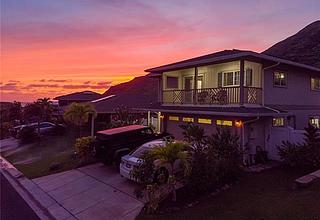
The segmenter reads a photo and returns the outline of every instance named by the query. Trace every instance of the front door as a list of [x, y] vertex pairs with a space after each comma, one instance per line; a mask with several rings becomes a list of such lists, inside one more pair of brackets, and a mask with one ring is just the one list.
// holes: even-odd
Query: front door
[[192, 93], [193, 89], [193, 77], [184, 77], [184, 88], [183, 103], [192, 103], [193, 91]]

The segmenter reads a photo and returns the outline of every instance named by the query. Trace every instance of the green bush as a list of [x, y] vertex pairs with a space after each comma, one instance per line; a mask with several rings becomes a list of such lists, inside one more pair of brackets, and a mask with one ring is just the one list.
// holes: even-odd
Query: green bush
[[287, 141], [283, 141], [281, 145], [278, 148], [279, 155], [282, 160], [284, 164], [290, 167], [299, 168], [307, 170], [314, 170], [320, 168], [320, 138], [319, 129], [311, 125], [305, 128], [304, 139], [304, 143], [292, 143]]
[[190, 153], [192, 154], [191, 169], [187, 185], [190, 192], [194, 194], [207, 192], [219, 186], [234, 180], [238, 178], [240, 172], [241, 158], [241, 153], [238, 143], [239, 139], [237, 135], [232, 134], [230, 130], [226, 128], [217, 128], [216, 133], [213, 134], [207, 137], [205, 134], [203, 129], [196, 125], [189, 124], [181, 127], [183, 129], [184, 139], [190, 142], [193, 148], [190, 148]]
[[279, 147], [278, 145], [278, 153], [284, 164], [290, 167], [296, 167], [300, 166], [300, 165], [303, 160], [303, 156], [300, 154], [302, 153], [301, 146], [298, 145], [294, 143], [292, 143], [288, 141], [282, 141], [282, 143]]
[[92, 143], [94, 139], [94, 137], [89, 136], [85, 137], [77, 138], [75, 144], [75, 150], [77, 155], [80, 159], [83, 164], [87, 163], [92, 157]]

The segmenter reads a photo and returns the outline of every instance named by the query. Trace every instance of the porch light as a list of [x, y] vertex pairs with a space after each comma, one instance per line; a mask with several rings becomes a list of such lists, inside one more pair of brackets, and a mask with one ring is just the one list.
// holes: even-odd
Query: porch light
[[236, 120], [235, 122], [235, 126], [240, 128], [241, 127], [243, 126], [243, 122], [240, 120]]

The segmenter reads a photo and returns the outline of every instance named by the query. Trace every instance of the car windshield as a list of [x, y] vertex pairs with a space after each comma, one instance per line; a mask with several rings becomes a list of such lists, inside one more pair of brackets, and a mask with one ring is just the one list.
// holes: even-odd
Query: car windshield
[[148, 148], [143, 146], [141, 147], [140, 147], [134, 151], [132, 152], [131, 156], [138, 158], [140, 158], [143, 154], [144, 152], [148, 150]]

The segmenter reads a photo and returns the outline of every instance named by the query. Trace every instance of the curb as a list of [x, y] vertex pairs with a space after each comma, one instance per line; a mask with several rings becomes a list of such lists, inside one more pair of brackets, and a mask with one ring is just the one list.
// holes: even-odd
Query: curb
[[41, 220], [52, 220], [57, 219], [61, 220], [66, 219], [77, 219], [62, 207], [51, 197], [46, 193], [38, 186], [31, 180], [27, 178], [9, 162], [0, 155], [0, 171], [9, 182], [35, 213]]

